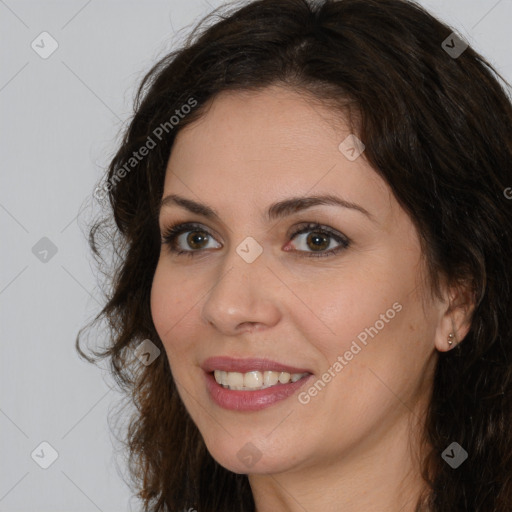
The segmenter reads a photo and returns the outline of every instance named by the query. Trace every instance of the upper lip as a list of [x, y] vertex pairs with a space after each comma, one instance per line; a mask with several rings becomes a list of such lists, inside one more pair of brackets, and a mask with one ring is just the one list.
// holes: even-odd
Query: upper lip
[[312, 373], [307, 369], [295, 367], [282, 363], [268, 359], [262, 358], [247, 358], [243, 359], [224, 356], [217, 356], [206, 359], [202, 364], [201, 368], [208, 373], [218, 370], [230, 372], [235, 372], [246, 373], [252, 371], [284, 371], [290, 373]]

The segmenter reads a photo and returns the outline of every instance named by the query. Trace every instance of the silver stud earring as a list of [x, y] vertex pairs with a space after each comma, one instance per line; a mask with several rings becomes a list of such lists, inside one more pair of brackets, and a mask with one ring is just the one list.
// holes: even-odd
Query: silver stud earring
[[454, 334], [452, 333], [451, 332], [448, 336], [448, 343], [450, 347], [453, 345]]

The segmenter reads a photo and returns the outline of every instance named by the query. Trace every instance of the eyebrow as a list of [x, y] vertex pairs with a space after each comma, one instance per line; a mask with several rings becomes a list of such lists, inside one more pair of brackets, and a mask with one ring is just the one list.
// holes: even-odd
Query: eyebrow
[[[266, 217], [269, 222], [279, 218], [288, 216], [296, 212], [316, 206], [325, 205], [333, 205], [358, 211], [368, 217], [370, 220], [375, 221], [373, 215], [360, 205], [345, 200], [336, 196], [330, 195], [316, 195], [307, 197], [294, 197], [274, 203], [268, 209], [266, 213]], [[191, 212], [205, 217], [209, 219], [221, 220], [219, 215], [214, 209], [209, 206], [175, 194], [171, 194], [162, 199], [160, 209], [167, 206], [176, 205]]]

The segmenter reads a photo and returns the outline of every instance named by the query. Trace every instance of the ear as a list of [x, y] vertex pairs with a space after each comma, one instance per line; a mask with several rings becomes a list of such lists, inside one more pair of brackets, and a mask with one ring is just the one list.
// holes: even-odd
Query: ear
[[475, 295], [470, 283], [464, 283], [449, 288], [445, 288], [444, 296], [445, 300], [440, 306], [440, 315], [435, 335], [435, 345], [437, 349], [442, 352], [446, 352], [457, 346], [466, 336], [471, 326], [471, 321], [475, 306]]

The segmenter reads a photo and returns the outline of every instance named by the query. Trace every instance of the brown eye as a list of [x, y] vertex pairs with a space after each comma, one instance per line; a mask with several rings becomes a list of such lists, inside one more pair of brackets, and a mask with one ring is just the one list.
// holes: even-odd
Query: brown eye
[[[300, 235], [309, 233], [303, 241], [302, 247], [293, 252], [304, 252], [306, 257], [321, 257], [335, 254], [344, 249], [348, 248], [351, 242], [348, 238], [340, 233], [334, 231], [317, 223], [310, 223], [301, 227], [290, 236], [292, 240]], [[333, 246], [331, 242], [335, 242]]]
[[314, 232], [308, 236], [305, 243], [314, 251], [321, 251], [326, 249], [329, 245], [329, 236], [325, 236], [325, 235]]
[[[346, 236], [329, 228], [323, 226], [317, 223], [311, 223], [303, 225], [290, 236], [291, 240], [303, 234], [308, 234], [300, 248], [291, 251], [306, 257], [321, 257], [334, 255], [344, 249], [348, 248], [351, 242]], [[194, 256], [201, 253], [203, 249], [209, 249], [208, 243], [216, 239], [205, 229], [201, 225], [190, 223], [185, 223], [172, 226], [166, 230], [162, 237], [162, 243], [168, 245], [171, 251], [177, 255], [183, 255]], [[219, 248], [223, 246], [220, 243], [219, 246], [212, 248]]]
[[201, 231], [192, 231], [186, 238], [186, 242], [188, 246], [194, 249], [202, 249], [205, 244], [205, 239], [207, 242], [209, 234], [204, 235], [205, 232]]
[[[210, 240], [214, 240], [213, 236], [199, 225], [188, 223], [171, 226], [165, 231], [162, 237], [162, 243], [168, 245], [171, 251], [179, 255], [186, 254], [192, 257], [203, 249], [208, 248], [207, 245]], [[181, 236], [187, 234], [187, 237]]]

